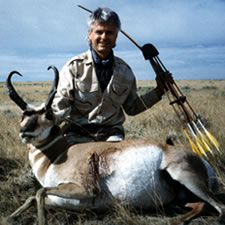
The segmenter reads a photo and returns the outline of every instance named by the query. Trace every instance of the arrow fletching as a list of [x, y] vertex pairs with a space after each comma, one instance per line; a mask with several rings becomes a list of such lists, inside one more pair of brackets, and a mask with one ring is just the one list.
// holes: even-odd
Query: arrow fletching
[[208, 139], [213, 145], [216, 149], [217, 151], [221, 153], [221, 151], [219, 147], [219, 144], [215, 137], [213, 137], [213, 136], [205, 127], [199, 119], [197, 120], [200, 125], [204, 131], [206, 135], [208, 138]]

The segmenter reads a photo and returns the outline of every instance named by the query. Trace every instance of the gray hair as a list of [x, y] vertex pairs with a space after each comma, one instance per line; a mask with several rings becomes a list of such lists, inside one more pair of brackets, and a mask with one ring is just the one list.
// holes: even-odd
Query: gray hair
[[115, 25], [115, 26], [118, 33], [121, 27], [121, 23], [119, 17], [116, 12], [115, 12], [108, 8], [97, 8], [90, 16], [88, 22], [88, 30], [91, 31], [92, 31], [93, 27], [93, 25], [96, 21], [100, 23], [107, 23]]

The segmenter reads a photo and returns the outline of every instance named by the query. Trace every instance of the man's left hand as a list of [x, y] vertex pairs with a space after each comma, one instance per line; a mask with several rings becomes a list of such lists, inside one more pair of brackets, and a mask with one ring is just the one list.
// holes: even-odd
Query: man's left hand
[[157, 74], [156, 79], [157, 87], [156, 87], [158, 94], [162, 96], [166, 91], [168, 91], [167, 85], [169, 84], [173, 84], [174, 82], [172, 74], [168, 71], [166, 72], [164, 72], [160, 74]]

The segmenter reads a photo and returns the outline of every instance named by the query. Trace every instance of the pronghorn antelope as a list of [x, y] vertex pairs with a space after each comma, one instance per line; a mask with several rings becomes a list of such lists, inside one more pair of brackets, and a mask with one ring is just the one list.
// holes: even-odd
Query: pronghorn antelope
[[[158, 206], [172, 202], [175, 198], [179, 191], [175, 187], [179, 186], [180, 190], [187, 189], [190, 191], [202, 201], [208, 203], [218, 211], [220, 220], [224, 219], [225, 211], [225, 207], [220, 203], [216, 199], [210, 188], [213, 182], [213, 170], [208, 164], [193, 153], [181, 147], [165, 144], [161, 144], [151, 140], [126, 140], [119, 142], [96, 142], [77, 144], [69, 146], [59, 127], [55, 125], [55, 118], [51, 108], [51, 104], [55, 94], [58, 82], [58, 72], [56, 68], [51, 66], [55, 73], [55, 80], [51, 91], [45, 104], [38, 108], [32, 107], [25, 102], [16, 92], [11, 82], [11, 77], [15, 74], [22, 75], [15, 71], [11, 72], [8, 77], [7, 82], [10, 98], [23, 110], [23, 115], [21, 123], [20, 137], [24, 143], [28, 143], [30, 165], [36, 177], [43, 187], [37, 192], [36, 196], [32, 196], [19, 209], [8, 217], [11, 218], [19, 215], [30, 206], [35, 198], [37, 202], [39, 225], [45, 225], [44, 206], [57, 207], [79, 211], [87, 209], [99, 210], [103, 210], [112, 205], [114, 201], [114, 199], [122, 203], [130, 204], [134, 207], [145, 209], [154, 208]], [[197, 204], [188, 204], [193, 208], [192, 212], [183, 216], [182, 219], [188, 220], [201, 211], [201, 203]], [[178, 224], [180, 220], [175, 220], [173, 224]]]

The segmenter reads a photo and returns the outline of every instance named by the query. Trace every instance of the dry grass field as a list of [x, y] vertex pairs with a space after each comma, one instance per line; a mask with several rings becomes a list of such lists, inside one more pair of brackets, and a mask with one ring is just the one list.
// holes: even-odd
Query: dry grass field
[[[26, 200], [28, 196], [33, 195], [40, 187], [32, 173], [28, 161], [28, 153], [25, 145], [21, 143], [18, 136], [19, 132], [19, 122], [21, 114], [19, 109], [8, 97], [5, 83], [0, 83], [0, 185], [0, 218], [4, 218], [20, 206]], [[225, 154], [225, 80], [193, 80], [188, 81], [177, 81], [178, 85], [187, 97], [192, 106], [201, 118], [207, 128], [217, 139], [223, 154], [216, 153], [214, 157], [210, 157], [209, 161], [216, 171], [218, 175], [220, 183], [220, 191], [225, 193], [225, 162], [224, 158]], [[127, 117], [125, 125], [127, 138], [146, 138], [150, 137], [158, 140], [164, 143], [167, 137], [171, 137], [176, 144], [189, 145], [182, 128], [172, 108], [168, 103], [168, 99], [165, 96], [162, 101], [150, 109], [141, 114], [134, 117]], [[110, 211], [103, 215], [97, 215], [93, 212], [80, 214], [59, 210], [47, 210], [47, 216], [49, 225], [76, 225], [91, 224], [95, 225], [144, 224], [167, 224], [172, 214], [165, 209], [161, 209], [159, 214], [155, 212], [137, 212], [134, 210], [115, 205]], [[51, 84], [50, 82], [19, 82], [14, 84], [19, 93], [25, 100], [31, 104], [38, 105], [43, 102], [47, 97]], [[36, 208], [32, 207], [12, 224], [16, 224], [27, 225], [36, 224]], [[211, 213], [206, 213], [190, 223], [192, 224], [209, 224], [214, 217]], [[140, 93], [144, 92], [155, 85], [155, 81], [138, 81], [138, 85]], [[173, 210], [173, 216], [178, 215], [181, 210], [176, 208], [175, 215]], [[0, 219], [0, 224], [5, 224], [4, 220]]]

